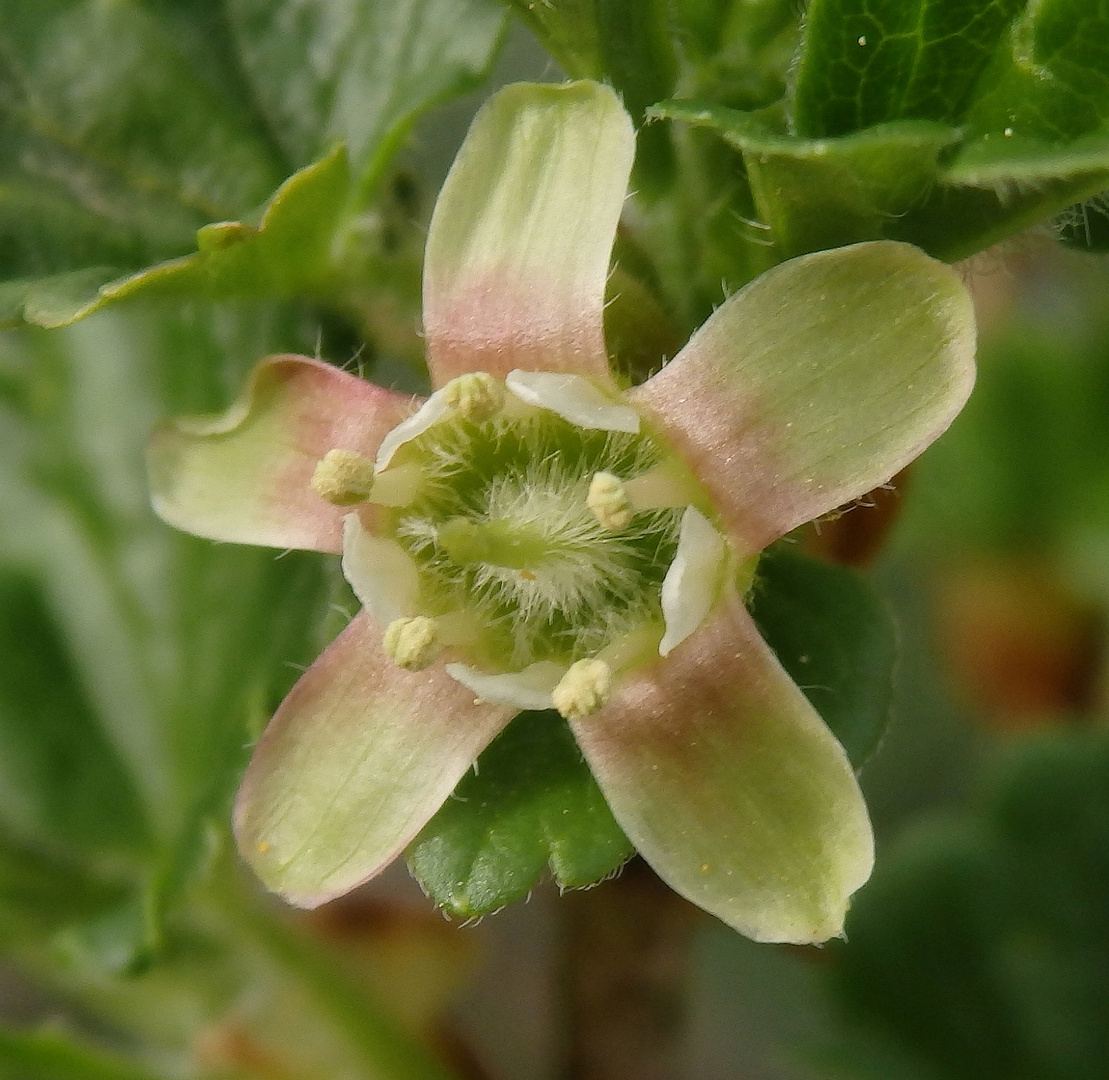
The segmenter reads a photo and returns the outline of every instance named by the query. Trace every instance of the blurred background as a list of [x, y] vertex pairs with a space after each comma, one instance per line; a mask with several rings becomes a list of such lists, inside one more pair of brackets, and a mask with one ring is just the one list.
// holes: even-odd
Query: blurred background
[[[898, 642], [887, 725], [861, 776], [878, 835], [877, 869], [850, 911], [845, 939], [817, 949], [754, 945], [669, 893], [636, 859], [597, 887], [562, 894], [547, 872], [521, 883], [504, 909], [472, 918], [440, 915], [402, 863], [355, 895], [308, 914], [281, 909], [237, 865], [226, 827], [227, 806], [255, 736], [285, 691], [352, 611], [335, 559], [224, 547], [173, 533], [150, 512], [141, 455], [159, 416], [224, 408], [260, 355], [283, 350], [317, 354], [402, 390], [422, 388], [418, 263], [433, 198], [478, 103], [506, 81], [562, 78], [562, 69], [520, 20], [506, 30], [500, 5], [475, 2], [443, 22], [426, 70], [391, 88], [423, 103], [364, 133], [373, 188], [343, 239], [357, 275], [294, 280], [281, 244], [196, 283], [152, 285], [134, 304], [102, 304], [95, 289], [160, 259], [190, 259], [195, 228], [262, 202], [284, 176], [312, 159], [311, 102], [279, 68], [341, 69], [308, 5], [230, 4], [237, 33], [311, 43], [317, 52], [261, 44], [228, 66], [220, 3], [0, 3], [0, 307], [10, 328], [0, 334], [0, 1074], [6, 1080], [347, 1080], [604, 1080], [1098, 1080], [1109, 1075], [1109, 677], [1109, 263], [1094, 250], [1109, 220], [1098, 203], [1014, 236], [958, 264], [976, 299], [981, 335], [978, 388], [947, 435], [868, 504], [790, 537], [795, 553], [864, 576]], [[629, 303], [610, 312], [609, 340], [629, 372], [651, 370], [755, 264], [756, 247], [726, 266], [710, 251], [694, 285], [659, 284], [631, 233], [621, 239]], [[772, 22], [758, 57], [737, 47], [708, 66], [700, 87], [733, 79], [733, 98], [775, 100], [799, 31], [794, 4], [748, 4]], [[671, 235], [664, 201], [643, 212], [645, 252]], [[709, 221], [714, 193], [683, 210]], [[397, 5], [430, 19], [446, 3]], [[296, 107], [309, 118], [282, 130], [280, 119]], [[627, 331], [628, 309], [647, 331]]]

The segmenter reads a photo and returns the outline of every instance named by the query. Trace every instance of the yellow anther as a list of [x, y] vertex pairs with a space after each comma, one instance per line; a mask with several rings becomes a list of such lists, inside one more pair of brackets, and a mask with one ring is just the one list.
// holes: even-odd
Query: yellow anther
[[579, 719], [596, 712], [606, 704], [610, 696], [612, 684], [612, 670], [606, 662], [595, 659], [582, 659], [571, 665], [552, 693], [553, 704], [560, 714], [567, 719]]
[[442, 648], [438, 626], [434, 619], [424, 616], [398, 618], [388, 625], [383, 636], [383, 648], [387, 656], [400, 667], [412, 671], [419, 671], [427, 667], [438, 657]]
[[484, 372], [473, 372], [459, 376], [447, 384], [442, 391], [447, 404], [469, 421], [477, 423], [490, 419], [500, 411], [505, 403], [506, 391], [503, 382]]
[[587, 497], [587, 505], [600, 525], [607, 530], [615, 531], [627, 528], [633, 517], [634, 511], [623, 483], [616, 475], [606, 472], [596, 472], [592, 478]]
[[311, 489], [323, 499], [337, 506], [349, 506], [366, 501], [370, 495], [374, 479], [374, 463], [369, 459], [355, 452], [339, 449], [331, 449], [317, 464], [310, 481]]

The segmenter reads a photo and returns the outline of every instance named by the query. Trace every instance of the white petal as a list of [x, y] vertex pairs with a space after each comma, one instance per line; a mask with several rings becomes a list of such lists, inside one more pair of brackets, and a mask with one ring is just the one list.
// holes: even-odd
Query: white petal
[[397, 542], [375, 537], [364, 530], [357, 513], [344, 516], [342, 571], [354, 592], [373, 620], [382, 628], [398, 618], [414, 614], [419, 590], [418, 570], [413, 559]]
[[661, 591], [661, 601], [666, 630], [659, 647], [659, 654], [664, 657], [697, 629], [708, 614], [719, 594], [722, 571], [727, 558], [727, 543], [705, 516], [690, 505], [684, 512], [681, 523], [678, 547], [673, 561], [666, 574]]
[[471, 690], [483, 701], [514, 706], [526, 710], [545, 710], [554, 708], [551, 694], [566, 673], [567, 667], [550, 661], [542, 661], [533, 664], [518, 672], [502, 674], [488, 674], [464, 664], [456, 663], [446, 665], [446, 671], [450, 676]]
[[506, 387], [519, 399], [529, 404], [549, 410], [581, 428], [638, 433], [641, 419], [636, 409], [615, 402], [587, 379], [577, 374], [517, 370], [510, 372], [506, 378]]
[[450, 408], [441, 391], [437, 391], [429, 397], [418, 411], [400, 423], [385, 436], [379, 447], [374, 467], [380, 471], [386, 468], [396, 451], [405, 443], [417, 437], [434, 425]]

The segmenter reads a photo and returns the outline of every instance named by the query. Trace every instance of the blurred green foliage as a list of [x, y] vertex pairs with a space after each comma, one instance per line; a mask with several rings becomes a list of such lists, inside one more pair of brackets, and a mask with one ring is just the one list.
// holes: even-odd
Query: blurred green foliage
[[851, 1041], [833, 1055], [843, 1076], [950, 1080], [1025, 1077], [1038, 1080], [1095, 1080], [1109, 1057], [1109, 1033], [1104, 1022], [1109, 986], [1109, 938], [1103, 917], [1109, 898], [1109, 737], [1098, 731], [1040, 736], [1011, 749], [991, 771], [986, 790], [970, 813], [911, 829], [887, 855], [848, 919], [848, 944], [835, 947], [832, 977], [834, 992], [850, 1024]]
[[[55, 0], [32, 6], [6, 0], [0, 4], [0, 30], [6, 43], [0, 64], [0, 321], [56, 326], [88, 313], [100, 302], [171, 284], [176, 292], [222, 299], [237, 295], [287, 295], [319, 285], [321, 259], [329, 252], [341, 258], [347, 233], [365, 230], [360, 220], [415, 120], [433, 104], [468, 90], [486, 73], [503, 31], [504, 17], [495, 0], [405, 0], [401, 3], [222, 0], [102, 3]], [[250, 219], [288, 175], [331, 153], [331, 163], [284, 191], [268, 224], [276, 234], [249, 253], [167, 266], [129, 281], [132, 272], [188, 253], [197, 242], [204, 253], [231, 248], [255, 236]], [[348, 148], [350, 167], [333, 152], [340, 141]]]

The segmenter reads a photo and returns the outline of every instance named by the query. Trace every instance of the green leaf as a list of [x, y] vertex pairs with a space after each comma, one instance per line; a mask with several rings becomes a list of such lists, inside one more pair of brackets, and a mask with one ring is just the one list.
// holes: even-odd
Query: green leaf
[[259, 203], [278, 184], [284, 169], [273, 146], [237, 100], [225, 100], [179, 48], [176, 33], [146, 4], [131, 0], [106, 5], [88, 0], [44, 0], [31, 6], [15, 0], [0, 0], [0, 269], [0, 277], [40, 276], [95, 265], [135, 266], [187, 250], [191, 234], [206, 221], [239, 215]]
[[804, 40], [794, 83], [793, 118], [798, 134], [809, 137], [839, 136], [896, 120], [927, 120], [951, 123], [961, 118], [981, 72], [988, 66], [1010, 20], [1022, 9], [1027, 0], [813, 0], [807, 10]]
[[522, 0], [504, 0], [533, 31], [570, 76], [609, 81], [623, 96], [625, 105], [637, 123], [642, 121], [644, 108], [670, 94], [677, 77], [677, 59], [669, 32], [670, 15], [667, 4], [661, 0], [565, 0], [541, 5]]
[[660, 193], [672, 178], [675, 163], [668, 130], [660, 127], [643, 127], [647, 107], [669, 96], [674, 90], [678, 72], [677, 58], [669, 30], [669, 7], [666, 0], [597, 0], [598, 25], [604, 61], [604, 75], [620, 92], [625, 106], [640, 129], [636, 152], [636, 180], [644, 194]]
[[702, 62], [717, 51], [721, 45], [729, 8], [733, 6], [731, 0], [679, 0], [671, 6], [675, 27], [696, 59]]
[[138, 974], [150, 965], [161, 942], [160, 914], [150, 907], [146, 896], [136, 895], [96, 913], [93, 917], [72, 923], [56, 936], [53, 943], [55, 955], [68, 966], [110, 975]]
[[571, 78], [601, 78], [605, 70], [604, 57], [597, 15], [598, 0], [561, 0], [557, 3], [535, 4], [525, 0], [502, 0], [531, 30]]
[[276, 0], [226, 0], [227, 11], [243, 63], [268, 122], [294, 163], [304, 166], [340, 140], [347, 144], [358, 185], [364, 196], [371, 190], [416, 119], [431, 106], [475, 88], [486, 76], [502, 36], [505, 15], [496, 0]]
[[555, 713], [522, 713], [482, 755], [474, 769], [408, 849], [409, 865], [433, 900], [451, 914], [465, 919], [493, 911], [528, 894], [547, 866], [561, 889], [591, 885], [617, 870], [634, 852], [629, 842], [617, 826], [564, 721]]
[[146, 822], [129, 775], [105, 736], [77, 676], [72, 659], [51, 616], [41, 585], [32, 577], [0, 568], [0, 757], [0, 818], [5, 832], [20, 836], [24, 841], [80, 856], [96, 850], [135, 850], [146, 842]]
[[114, 271], [97, 268], [0, 287], [0, 326], [6, 315], [10, 324], [17, 318], [49, 329], [68, 325], [110, 305], [140, 297], [176, 297], [214, 301], [241, 298], [286, 298], [296, 295], [326, 295], [334, 271], [329, 262], [334, 236], [350, 195], [350, 174], [345, 150], [340, 145], [324, 159], [299, 171], [283, 184], [269, 202], [257, 226], [227, 221], [206, 225], [197, 232], [197, 253], [166, 262], [135, 274], [120, 276]]
[[783, 543], [769, 550], [761, 559], [749, 608], [767, 643], [840, 741], [856, 769], [861, 767], [876, 749], [889, 722], [893, 688], [893, 672], [897, 657], [896, 630], [890, 613], [867, 581], [855, 573], [799, 554]]
[[[589, 78], [610, 83], [618, 92], [637, 127], [642, 127], [647, 107], [673, 93], [679, 67], [669, 27], [669, 10], [666, 0], [561, 0], [557, 3], [537, 4], [522, 0], [504, 0], [536, 34], [567, 73], [576, 78]], [[668, 131], [650, 127], [640, 130], [636, 160], [636, 179], [656, 193], [671, 179], [674, 163]]]
[[1069, 0], [1049, 0], [1031, 5], [1014, 23], [976, 89], [976, 97], [965, 116], [969, 135], [944, 172], [945, 183], [1016, 194], [1005, 216], [1026, 223], [1057, 213], [1070, 204], [1091, 197], [1109, 185], [1109, 12], [1103, 6]]
[[0, 328], [14, 328], [24, 323], [46, 327], [53, 327], [65, 325], [90, 306], [96, 304], [102, 289], [120, 283], [120, 270], [114, 267], [94, 267], [41, 277], [12, 280], [0, 284]]
[[[502, 36], [504, 15], [496, 0], [346, 0], [342, 3], [261, 3], [256, 0], [211, 0], [190, 6], [179, 0], [124, 0], [106, 7], [91, 0], [48, 0], [34, 8], [0, 0], [0, 209], [0, 325], [61, 326], [125, 298], [172, 295], [222, 300], [237, 296], [308, 297], [342, 308], [349, 295], [330, 278], [332, 261], [363, 286], [375, 252], [367, 251], [366, 221], [360, 216], [417, 118], [432, 106], [474, 88], [486, 74]], [[344, 139], [351, 146], [353, 171], [335, 144]], [[258, 226], [255, 209], [276, 189]], [[291, 162], [303, 167], [278, 188]]]
[[653, 117], [680, 120], [715, 130], [743, 155], [757, 215], [768, 229], [766, 239], [773, 242], [774, 261], [813, 251], [894, 235], [900, 222], [917, 207], [935, 184], [941, 154], [959, 140], [956, 130], [930, 121], [893, 122], [838, 139], [803, 139], [776, 131], [772, 115], [745, 113], [706, 103], [668, 100], [649, 111]]
[[[943, 175], [927, 199], [889, 230], [898, 238], [921, 247], [937, 257], [952, 262], [967, 258], [1024, 230], [1054, 217], [1076, 201], [1084, 200], [1103, 190], [1109, 182], [1109, 169], [1099, 168], [1051, 178], [1038, 178], [1009, 168], [1007, 176], [985, 186], [947, 184]], [[1052, 167], [1064, 167], [1065, 155], [1053, 156]]]
[[651, 115], [709, 128], [742, 153], [763, 244], [768, 244], [768, 264], [806, 252], [877, 238], [907, 241], [948, 262], [962, 259], [1102, 191], [1109, 183], [1109, 156], [1102, 135], [1089, 136], [1057, 148], [1017, 142], [1011, 154], [991, 150], [1008, 139], [966, 144], [960, 130], [925, 120], [894, 121], [835, 138], [804, 139], [786, 133], [778, 110], [746, 113], [696, 101], [667, 101], [649, 110]]
[[673, 31], [680, 42], [683, 54], [692, 64], [691, 78], [682, 79], [696, 98], [738, 109], [758, 109], [772, 105], [783, 97], [800, 41], [801, 27], [801, 8], [792, 0], [678, 0], [672, 6]]
[[158, 1080], [158, 1073], [103, 1050], [78, 1043], [68, 1036], [53, 1032], [22, 1032], [0, 1029], [0, 1072], [14, 1080]]
[[1041, 0], [1028, 4], [1022, 15], [1015, 20], [992, 65], [984, 74], [966, 118], [974, 135], [997, 137], [1007, 129], [1020, 139], [1027, 138], [1055, 146], [1104, 129], [1109, 113], [1109, 10], [1104, 3], [1081, 0]]
[[[1014, 0], [813, 0], [806, 15], [802, 46], [790, 92], [776, 107], [750, 113], [729, 110], [716, 103], [666, 102], [652, 114], [713, 128], [742, 154], [756, 216], [768, 229], [769, 261], [866, 239], [906, 240], [949, 262], [964, 258], [1101, 192], [1109, 183], [1109, 13], [1078, 0], [1049, 0], [1034, 4]], [[707, 85], [719, 100], [727, 92], [710, 80]]]

